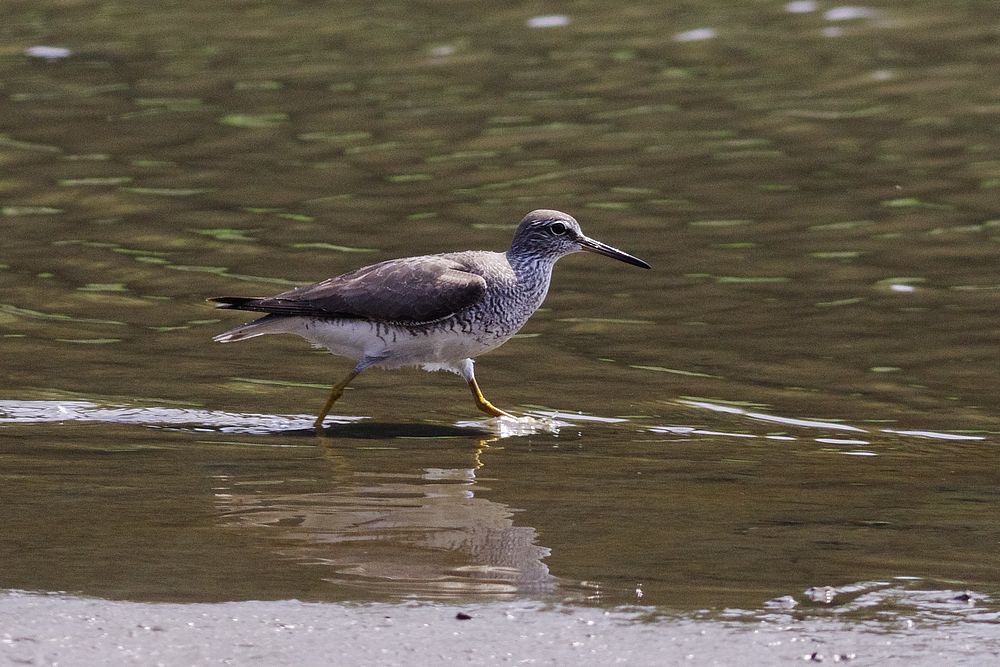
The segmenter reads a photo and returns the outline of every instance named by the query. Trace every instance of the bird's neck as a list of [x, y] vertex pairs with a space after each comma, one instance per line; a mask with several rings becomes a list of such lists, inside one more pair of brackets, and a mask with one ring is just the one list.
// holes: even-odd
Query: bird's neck
[[508, 262], [513, 270], [517, 280], [519, 290], [528, 294], [537, 294], [540, 302], [547, 292], [555, 259], [508, 251], [506, 254]]

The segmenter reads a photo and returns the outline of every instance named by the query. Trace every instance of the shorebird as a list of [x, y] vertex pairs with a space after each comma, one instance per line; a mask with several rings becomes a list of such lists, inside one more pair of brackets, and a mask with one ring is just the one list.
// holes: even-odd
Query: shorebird
[[474, 376], [474, 359], [508, 341], [541, 305], [547, 293], [554, 265], [560, 257], [580, 251], [594, 252], [645, 269], [652, 268], [645, 261], [584, 235], [577, 221], [568, 214], [552, 210], [534, 210], [521, 219], [507, 252], [467, 251], [392, 259], [270, 297], [214, 297], [217, 308], [267, 313], [262, 317], [213, 337], [215, 342], [228, 343], [268, 334], [294, 334], [336, 355], [354, 360], [356, 365], [332, 390], [313, 426], [321, 432], [324, 420], [349, 383], [369, 367], [393, 368], [418, 366], [430, 371], [447, 370], [463, 376], [479, 409], [493, 417], [514, 416], [487, 401]]

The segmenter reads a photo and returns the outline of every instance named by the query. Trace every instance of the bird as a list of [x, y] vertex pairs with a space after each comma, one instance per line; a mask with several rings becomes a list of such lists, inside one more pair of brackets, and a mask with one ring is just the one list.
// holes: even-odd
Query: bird
[[209, 299], [217, 308], [264, 313], [262, 317], [214, 336], [214, 342], [229, 343], [270, 334], [294, 334], [338, 356], [354, 360], [355, 366], [335, 385], [313, 425], [321, 433], [324, 421], [350, 382], [370, 367], [391, 369], [416, 366], [429, 371], [446, 370], [464, 378], [479, 410], [493, 417], [515, 417], [486, 400], [474, 374], [474, 359], [511, 339], [545, 300], [556, 260], [581, 250], [603, 255], [643, 269], [652, 268], [646, 261], [584, 235], [577, 220], [561, 211], [541, 209], [529, 212], [518, 224], [507, 252], [473, 250], [391, 259], [269, 297], [222, 296]]

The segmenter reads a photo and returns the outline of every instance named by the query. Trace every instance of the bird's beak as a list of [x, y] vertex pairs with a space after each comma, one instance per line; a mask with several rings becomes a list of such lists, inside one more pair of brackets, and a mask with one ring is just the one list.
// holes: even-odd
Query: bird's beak
[[583, 250], [606, 256], [641, 268], [650, 269], [651, 267], [648, 263], [636, 257], [608, 245], [585, 236], [580, 236], [577, 240]]

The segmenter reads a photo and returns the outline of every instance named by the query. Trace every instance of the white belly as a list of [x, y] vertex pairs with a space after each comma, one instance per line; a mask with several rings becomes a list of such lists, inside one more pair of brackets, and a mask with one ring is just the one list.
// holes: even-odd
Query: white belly
[[414, 333], [395, 326], [357, 320], [341, 320], [334, 322], [325, 322], [299, 318], [285, 318], [286, 332], [301, 336], [316, 346], [325, 348], [335, 355], [356, 360], [372, 360], [371, 367], [396, 368], [407, 366], [422, 366], [430, 370], [445, 369], [460, 373], [458, 361], [473, 358], [499, 346], [509, 338], [489, 338], [485, 341], [459, 331], [439, 329], [426, 333]]

